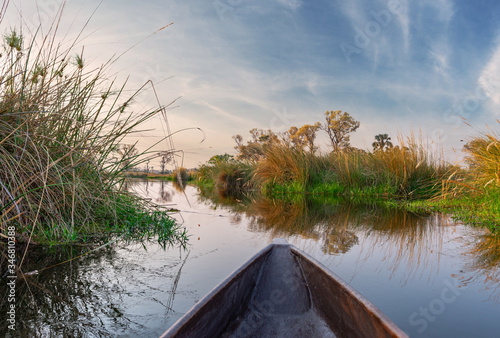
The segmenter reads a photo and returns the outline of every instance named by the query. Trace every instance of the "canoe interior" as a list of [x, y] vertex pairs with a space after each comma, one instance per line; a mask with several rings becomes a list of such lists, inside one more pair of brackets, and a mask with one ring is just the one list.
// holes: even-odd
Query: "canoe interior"
[[271, 244], [235, 272], [198, 303], [166, 332], [162, 337], [324, 337], [407, 337], [404, 333], [374, 306], [339, 278], [312, 258], [288, 244]]

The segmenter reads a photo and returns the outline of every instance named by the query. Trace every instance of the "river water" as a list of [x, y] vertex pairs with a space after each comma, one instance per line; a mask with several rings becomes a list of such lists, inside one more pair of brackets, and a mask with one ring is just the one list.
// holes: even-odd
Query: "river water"
[[[298, 198], [284, 202], [256, 198], [251, 201], [220, 196], [211, 197], [201, 194], [196, 187], [188, 186], [183, 192], [170, 183], [150, 181], [137, 183], [132, 187], [138, 194], [181, 211], [173, 215], [187, 230], [190, 238], [187, 248], [175, 247], [165, 248], [153, 241], [147, 243], [117, 242], [86, 255], [88, 248], [68, 247], [40, 250], [24, 264], [24, 272], [49, 266], [85, 254], [67, 263], [49, 268], [25, 281], [18, 281], [16, 303], [17, 332], [10, 332], [11, 336], [112, 337], [157, 337], [227, 276], [275, 238], [280, 237], [319, 260], [373, 303], [412, 337], [500, 337], [500, 241], [485, 230], [468, 227], [441, 215], [420, 216], [369, 205], [335, 204]], [[6, 314], [7, 298], [3, 296], [0, 312]], [[10, 334], [2, 321], [0, 337]], [[1, 281], [0, 291], [6, 295], [6, 284]]]

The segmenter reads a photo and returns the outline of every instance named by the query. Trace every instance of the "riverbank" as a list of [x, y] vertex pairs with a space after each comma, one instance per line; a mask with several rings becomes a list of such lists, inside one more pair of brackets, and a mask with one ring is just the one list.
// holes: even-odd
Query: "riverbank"
[[134, 145], [125, 144], [126, 138], [142, 129], [145, 122], [161, 116], [164, 107], [160, 106], [137, 112], [130, 102], [138, 100], [142, 90], [125, 98], [125, 83], [118, 87], [106, 74], [109, 64], [96, 68], [86, 63], [83, 52], [75, 55], [76, 50], [59, 48], [56, 32], [52, 31], [39, 43], [40, 36], [28, 36], [27, 31], [13, 30], [2, 36], [3, 64], [0, 70], [0, 78], [4, 79], [0, 87], [0, 236], [4, 242], [50, 245], [87, 242], [91, 238], [108, 235], [151, 237], [153, 232], [161, 241], [186, 242], [186, 234], [162, 208], [127, 191], [126, 171], [144, 162], [143, 158], [151, 155], [148, 149], [140, 153]]
[[198, 173], [197, 183], [205, 188], [218, 190], [224, 194], [234, 194], [251, 189], [273, 198], [287, 198], [291, 195], [302, 194], [317, 196], [326, 198], [337, 197], [348, 200], [378, 203], [418, 213], [445, 212], [458, 220], [473, 225], [486, 227], [493, 231], [500, 230], [500, 213], [498, 168], [500, 168], [500, 140], [495, 134], [486, 134], [472, 138], [464, 149], [466, 154], [464, 167], [448, 164], [439, 156], [425, 147], [424, 142], [409, 138], [399, 146], [371, 152], [356, 149], [320, 154], [303, 150], [282, 142], [264, 145], [261, 149], [262, 156], [255, 160], [243, 160], [227, 156], [221, 156], [201, 167]]

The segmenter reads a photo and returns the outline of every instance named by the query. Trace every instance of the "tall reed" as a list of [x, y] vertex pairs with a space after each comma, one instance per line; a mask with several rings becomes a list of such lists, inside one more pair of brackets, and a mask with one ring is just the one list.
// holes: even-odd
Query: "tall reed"
[[324, 155], [307, 152], [284, 143], [275, 143], [266, 147], [264, 151], [264, 156], [257, 162], [254, 172], [254, 181], [263, 187], [267, 184], [281, 185], [298, 184], [301, 191], [305, 191], [315, 186], [319, 186], [318, 191], [346, 194], [350, 195], [357, 192], [375, 194], [381, 194], [411, 198], [427, 198], [435, 196], [442, 192], [451, 167], [443, 161], [441, 156], [429, 149], [421, 138], [410, 137], [406, 139], [400, 138], [400, 146], [389, 149], [376, 151], [372, 153], [353, 148], [334, 152]]
[[264, 148], [264, 156], [256, 163], [256, 167], [254, 171], [254, 181], [261, 185], [270, 184], [287, 184], [293, 182], [298, 183], [301, 187], [305, 188], [313, 176], [319, 171], [321, 163], [317, 159], [313, 153], [302, 150], [285, 143], [276, 142]]
[[486, 133], [471, 139], [464, 148], [466, 155], [465, 161], [469, 166], [470, 177], [469, 182], [471, 185], [479, 189], [483, 189], [489, 187], [494, 188], [500, 186], [500, 137], [494, 132]]
[[438, 152], [431, 149], [422, 137], [417, 138], [414, 134], [407, 138], [399, 137], [399, 146], [381, 151], [375, 151], [371, 156], [370, 170], [376, 176], [379, 183], [386, 183], [396, 188], [397, 194], [409, 197], [429, 198], [441, 194], [452, 167], [444, 161], [443, 155]]
[[[141, 124], [157, 115], [163, 107], [140, 113], [132, 112], [130, 105], [140, 92], [123, 99], [124, 84], [116, 88], [114, 81], [108, 81], [105, 70], [108, 63], [96, 69], [88, 69], [83, 53], [76, 54], [72, 48], [65, 49], [57, 41], [55, 31], [51, 35], [27, 37], [13, 29], [4, 36], [3, 47], [5, 51], [0, 59], [0, 176], [0, 226], [3, 234], [9, 225], [15, 224], [17, 240], [33, 240], [32, 236], [71, 239], [78, 233], [101, 231], [104, 224], [120, 226], [128, 219], [137, 219], [137, 213], [147, 212], [147, 202], [122, 189], [124, 177], [123, 172], [138, 163], [141, 154], [130, 154], [126, 156], [117, 156], [117, 151], [127, 136], [139, 131]], [[168, 221], [166, 225], [173, 226], [173, 222]], [[162, 222], [169, 218], [163, 216]]]
[[253, 162], [229, 160], [227, 161], [221, 161], [204, 165], [198, 170], [197, 177], [198, 183], [203, 184], [209, 183], [214, 185], [214, 188], [220, 193], [224, 195], [238, 195], [252, 187], [251, 179], [254, 166]]

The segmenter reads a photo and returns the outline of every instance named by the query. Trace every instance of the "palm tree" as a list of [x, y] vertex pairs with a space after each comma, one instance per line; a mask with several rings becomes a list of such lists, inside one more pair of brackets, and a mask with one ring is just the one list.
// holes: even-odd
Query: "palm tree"
[[372, 143], [373, 149], [375, 151], [388, 149], [393, 147], [393, 145], [390, 140], [392, 139], [387, 135], [389, 134], [379, 134], [374, 137], [376, 141]]

